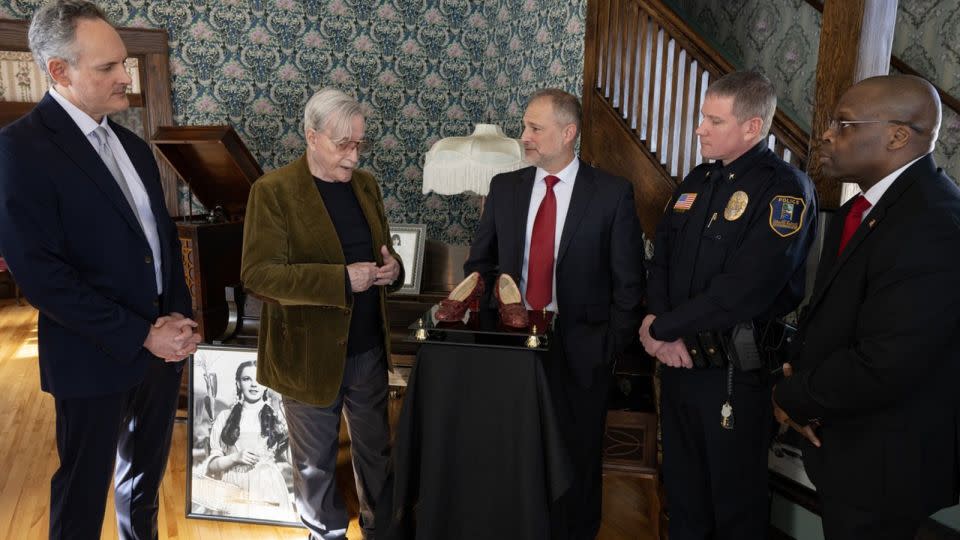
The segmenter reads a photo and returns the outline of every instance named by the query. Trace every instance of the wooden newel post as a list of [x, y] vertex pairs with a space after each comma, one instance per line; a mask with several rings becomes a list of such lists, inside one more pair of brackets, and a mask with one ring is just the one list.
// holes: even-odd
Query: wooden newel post
[[816, 77], [816, 86], [808, 166], [808, 173], [816, 184], [821, 208], [837, 208], [840, 204], [841, 186], [839, 182], [822, 178], [819, 160], [820, 137], [827, 127], [837, 102], [846, 89], [862, 79], [888, 73], [896, 18], [897, 0], [826, 0], [823, 12]]

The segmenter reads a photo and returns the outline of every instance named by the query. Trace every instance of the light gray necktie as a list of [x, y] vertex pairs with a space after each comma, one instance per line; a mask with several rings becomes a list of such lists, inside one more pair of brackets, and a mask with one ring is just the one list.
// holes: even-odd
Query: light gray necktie
[[94, 130], [93, 134], [97, 141], [97, 151], [100, 156], [121, 190], [139, 224], [139, 218], [138, 211], [126, 180], [109, 145], [108, 140], [109, 135], [105, 127], [101, 125]]

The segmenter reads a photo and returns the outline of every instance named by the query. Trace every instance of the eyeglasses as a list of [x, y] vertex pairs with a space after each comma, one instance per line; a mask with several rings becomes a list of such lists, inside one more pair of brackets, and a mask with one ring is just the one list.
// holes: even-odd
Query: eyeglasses
[[828, 124], [828, 129], [839, 131], [850, 126], [862, 124], [886, 123], [905, 126], [918, 133], [923, 133], [923, 130], [914, 124], [905, 121], [893, 120], [841, 120], [832, 117]]
[[329, 140], [334, 146], [337, 152], [341, 154], [348, 154], [356, 150], [359, 155], [365, 154], [369, 150], [371, 145], [368, 141], [362, 139], [358, 140], [334, 140], [326, 133], [322, 131], [312, 130], [308, 131], [308, 137], [311, 132], [315, 134], [320, 135]]
[[341, 142], [332, 141], [337, 148], [337, 151], [344, 154], [350, 153], [356, 150], [358, 154], [364, 154], [368, 152], [371, 146], [369, 142], [365, 140], [346, 140]]

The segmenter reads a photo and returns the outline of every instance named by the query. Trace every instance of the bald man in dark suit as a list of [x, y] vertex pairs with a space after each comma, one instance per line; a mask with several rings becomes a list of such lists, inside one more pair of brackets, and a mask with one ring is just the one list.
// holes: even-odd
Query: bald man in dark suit
[[857, 183], [864, 192], [841, 207], [827, 230], [814, 291], [801, 322], [797, 354], [784, 371], [791, 374], [774, 388], [776, 417], [804, 434], [810, 442], [802, 449], [806, 470], [821, 497], [824, 533], [827, 539], [911, 540], [924, 519], [934, 511], [957, 503], [957, 383], [960, 372], [960, 190], [935, 164], [932, 154], [940, 125], [941, 107], [937, 91], [925, 80], [909, 76], [886, 76], [867, 79], [850, 88], [840, 99], [828, 128], [821, 137], [823, 174]]

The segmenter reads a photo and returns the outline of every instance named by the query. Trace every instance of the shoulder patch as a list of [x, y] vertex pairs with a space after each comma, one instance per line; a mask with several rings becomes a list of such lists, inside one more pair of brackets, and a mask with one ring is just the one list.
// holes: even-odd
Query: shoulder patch
[[672, 209], [676, 212], [684, 212], [690, 209], [697, 197], [698, 193], [682, 193], [676, 200]]
[[788, 237], [798, 232], [802, 227], [805, 216], [806, 205], [804, 199], [799, 197], [783, 195], [778, 195], [773, 197], [770, 203], [770, 216], [769, 221], [771, 229], [777, 234], [782, 237]]

